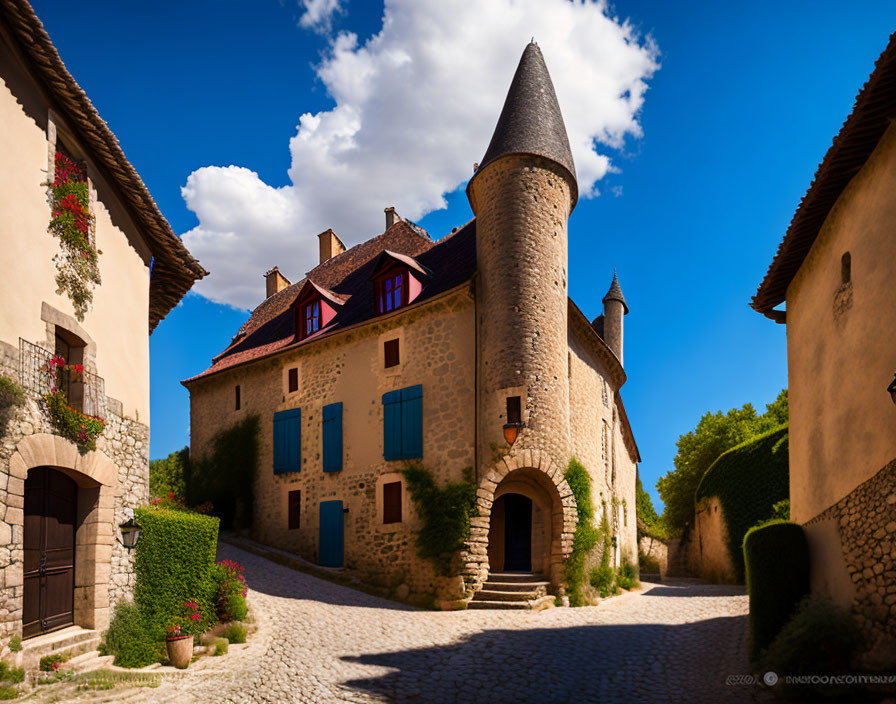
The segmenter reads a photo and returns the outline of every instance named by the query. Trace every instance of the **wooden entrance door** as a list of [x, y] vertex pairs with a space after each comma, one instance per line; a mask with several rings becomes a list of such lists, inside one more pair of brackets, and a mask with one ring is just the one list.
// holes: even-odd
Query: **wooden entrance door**
[[24, 516], [24, 570], [23, 637], [28, 637], [65, 627], [73, 623], [74, 568], [77, 503], [77, 484], [69, 477], [54, 469], [42, 467], [30, 470], [25, 483]]
[[505, 571], [531, 571], [532, 515], [532, 500], [519, 494], [509, 493], [504, 495], [505, 511], [505, 556], [504, 567]]

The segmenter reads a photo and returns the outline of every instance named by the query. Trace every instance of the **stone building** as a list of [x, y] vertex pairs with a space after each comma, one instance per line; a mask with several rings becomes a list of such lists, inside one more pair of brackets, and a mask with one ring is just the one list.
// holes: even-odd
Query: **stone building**
[[[0, 5], [0, 211], [0, 241], [3, 269], [0, 279], [0, 627], [0, 648], [11, 634], [25, 636], [25, 652], [80, 642], [83, 647], [94, 645], [115, 601], [129, 596], [133, 586], [132, 554], [121, 544], [119, 528], [133, 508], [148, 500], [149, 382], [149, 334], [204, 272], [176, 237], [108, 127], [67, 70], [37, 16], [25, 0], [1, 0]], [[95, 268], [86, 270], [70, 262], [72, 254]]]
[[[387, 207], [385, 232], [348, 250], [330, 229], [320, 235], [320, 263], [299, 282], [291, 284], [276, 267], [265, 273], [267, 296], [208, 370], [184, 382], [191, 397], [191, 444], [194, 457], [208, 456], [215, 434], [250, 414], [261, 417], [261, 457], [255, 482], [254, 536], [265, 543], [297, 552], [326, 566], [353, 568], [367, 580], [395, 587], [398, 594], [435, 595], [444, 605], [477, 595], [475, 603], [489, 605], [502, 590], [483, 587], [490, 573], [529, 572], [534, 586], [561, 588], [576, 522], [576, 502], [562, 474], [574, 456], [590, 471], [597, 510], [606, 512], [615, 536], [614, 560], [636, 560], [635, 482], [638, 453], [619, 392], [626, 379], [623, 367], [623, 320], [628, 308], [615, 275], [600, 315], [591, 322], [568, 296], [567, 219], [578, 197], [575, 170], [562, 117], [541, 52], [533, 42], [523, 53], [490, 144], [466, 190], [476, 218], [437, 241]], [[400, 472], [407, 462], [424, 465], [440, 485], [461, 481], [470, 467], [478, 489], [478, 513], [456, 577], [443, 579], [415, 553], [415, 529], [421, 524]], [[505, 430], [519, 434], [508, 447]]]
[[896, 636], [896, 387], [893, 382], [896, 365], [896, 285], [896, 125], [896, 38], [894, 34], [820, 165], [753, 300], [752, 307], [777, 323], [786, 324], [790, 415], [790, 485], [791, 519], [804, 526], [811, 550], [813, 591], [852, 606], [868, 631]]

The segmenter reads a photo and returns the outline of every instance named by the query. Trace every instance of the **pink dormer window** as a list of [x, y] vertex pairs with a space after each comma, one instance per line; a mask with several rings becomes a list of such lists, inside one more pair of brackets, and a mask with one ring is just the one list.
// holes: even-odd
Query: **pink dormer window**
[[392, 271], [376, 281], [377, 294], [377, 309], [379, 313], [386, 313], [397, 309], [407, 304], [408, 300], [408, 271]]

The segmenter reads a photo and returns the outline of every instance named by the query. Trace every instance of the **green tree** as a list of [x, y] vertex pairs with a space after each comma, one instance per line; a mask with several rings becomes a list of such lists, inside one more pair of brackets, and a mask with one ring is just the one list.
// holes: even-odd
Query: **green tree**
[[659, 523], [660, 518], [654, 507], [650, 496], [643, 487], [640, 476], [636, 476], [636, 514], [638, 519], [649, 528], [656, 529]]
[[175, 499], [183, 502], [186, 498], [186, 494], [189, 466], [189, 448], [186, 447], [179, 451], [173, 452], [165, 458], [150, 461], [150, 495], [155, 498], [165, 498], [172, 494]]
[[693, 519], [695, 492], [705, 472], [722, 453], [755, 436], [788, 421], [787, 389], [781, 392], [773, 403], [767, 405], [765, 414], [759, 415], [751, 404], [726, 412], [706, 413], [700, 420], [695, 430], [681, 436], [677, 444], [678, 451], [673, 461], [674, 468], [658, 480], [657, 488], [665, 505], [662, 522], [667, 531], [673, 535], [679, 534]]

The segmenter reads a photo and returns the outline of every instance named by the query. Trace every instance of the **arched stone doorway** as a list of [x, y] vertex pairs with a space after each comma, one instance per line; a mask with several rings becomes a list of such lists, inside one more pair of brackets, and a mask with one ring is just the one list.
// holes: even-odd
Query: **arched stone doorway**
[[[113, 544], [115, 540], [114, 512], [115, 492], [118, 485], [118, 468], [103, 452], [95, 451], [80, 455], [75, 445], [56, 435], [36, 434], [22, 438], [10, 460], [9, 496], [21, 502], [7, 509], [6, 518], [19, 545], [30, 548], [31, 556], [4, 569], [6, 584], [18, 587], [22, 600], [19, 604], [22, 625], [32, 624], [26, 637], [72, 624], [101, 631], [108, 626], [110, 616], [109, 589]], [[68, 528], [60, 528], [60, 522], [67, 525], [70, 520], [73, 538], [70, 617], [62, 606], [54, 612], [55, 619], [37, 616], [37, 632], [34, 632], [35, 613], [40, 614], [41, 600], [33, 601], [34, 585], [30, 597], [25, 596], [26, 573], [39, 585], [41, 552], [40, 525], [42, 510], [50, 512], [50, 529], [58, 532], [51, 543], [62, 542]], [[74, 497], [74, 516], [60, 504], [60, 495]], [[46, 501], [48, 492], [57, 505], [37, 510], [35, 502]], [[62, 594], [65, 577], [60, 577], [50, 588]], [[43, 577], [48, 576], [51, 557], [47, 555]], [[48, 481], [49, 492], [43, 487]], [[44, 579], [43, 588], [48, 586]]]

